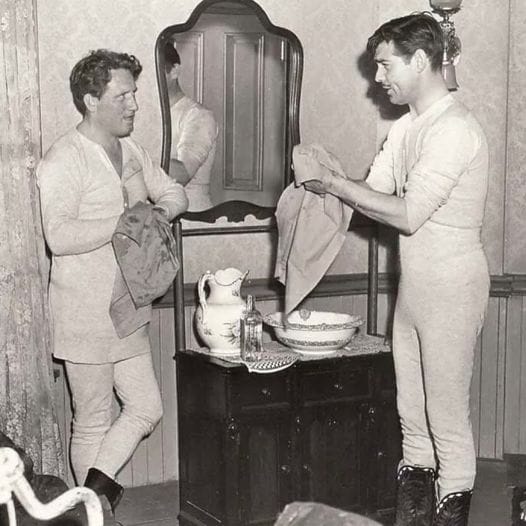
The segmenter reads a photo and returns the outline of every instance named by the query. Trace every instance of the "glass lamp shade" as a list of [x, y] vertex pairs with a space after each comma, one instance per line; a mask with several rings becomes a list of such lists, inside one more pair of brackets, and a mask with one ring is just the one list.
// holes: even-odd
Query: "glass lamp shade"
[[444, 63], [442, 67], [442, 73], [446, 86], [450, 91], [457, 90], [459, 86], [456, 79], [456, 73], [454, 65], [450, 63]]
[[455, 10], [460, 8], [462, 0], [430, 0], [430, 4], [433, 9], [440, 10]]

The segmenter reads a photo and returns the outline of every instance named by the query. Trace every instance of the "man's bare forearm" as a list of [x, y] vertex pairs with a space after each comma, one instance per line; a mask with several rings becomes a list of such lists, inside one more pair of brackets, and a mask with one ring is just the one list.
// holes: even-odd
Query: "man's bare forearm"
[[330, 180], [328, 187], [328, 192], [340, 198], [346, 203], [363, 214], [377, 221], [395, 228], [404, 233], [408, 233], [409, 229], [406, 205], [404, 199], [394, 195], [385, 194], [371, 189], [367, 183], [363, 181], [349, 180], [342, 177], [335, 177]]

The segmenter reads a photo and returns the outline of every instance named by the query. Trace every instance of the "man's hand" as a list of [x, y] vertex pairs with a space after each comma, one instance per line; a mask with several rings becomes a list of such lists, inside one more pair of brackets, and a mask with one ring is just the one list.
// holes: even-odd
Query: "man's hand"
[[325, 186], [323, 182], [316, 179], [315, 179], [304, 182], [304, 186], [307, 190], [317, 194], [323, 197], [324, 197], [327, 192]]
[[154, 205], [153, 207], [153, 211], [156, 212], [161, 220], [167, 222], [169, 214], [168, 210], [164, 207], [159, 205]]

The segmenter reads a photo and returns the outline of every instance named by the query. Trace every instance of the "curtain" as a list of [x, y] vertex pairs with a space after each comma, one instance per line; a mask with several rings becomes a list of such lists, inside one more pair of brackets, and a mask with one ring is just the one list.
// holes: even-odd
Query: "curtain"
[[64, 460], [53, 402], [53, 388], [49, 318], [47, 299], [48, 262], [41, 228], [39, 202], [35, 176], [35, 166], [40, 156], [40, 120], [35, 0], [0, 0], [0, 429], [28, 453], [33, 461], [36, 472], [64, 477]]

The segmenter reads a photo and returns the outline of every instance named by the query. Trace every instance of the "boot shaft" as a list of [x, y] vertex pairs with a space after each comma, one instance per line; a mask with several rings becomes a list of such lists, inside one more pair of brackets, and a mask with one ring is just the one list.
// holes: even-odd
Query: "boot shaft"
[[442, 499], [437, 508], [432, 524], [432, 526], [468, 526], [468, 521], [470, 506], [472, 495], [472, 490], [454, 493], [448, 495]]
[[435, 503], [435, 482], [436, 474], [434, 469], [409, 466], [402, 466], [399, 471], [397, 477], [397, 495], [396, 518], [395, 526], [430, 526], [432, 522]]
[[102, 495], [106, 497], [110, 504], [113, 511], [114, 511], [120, 500], [124, 491], [123, 487], [114, 480], [96, 468], [90, 468], [87, 475], [84, 485], [97, 493], [97, 495]]

